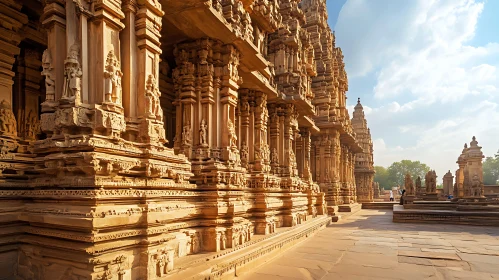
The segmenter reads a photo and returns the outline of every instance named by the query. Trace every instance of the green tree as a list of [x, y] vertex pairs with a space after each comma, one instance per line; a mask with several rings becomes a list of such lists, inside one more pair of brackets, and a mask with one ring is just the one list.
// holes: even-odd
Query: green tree
[[496, 154], [492, 157], [487, 157], [483, 163], [483, 180], [485, 185], [494, 185], [498, 184], [499, 178], [499, 150], [497, 154]]
[[419, 175], [424, 182], [425, 174], [430, 171], [430, 167], [425, 164], [419, 161], [403, 160], [399, 162], [394, 162], [387, 170], [388, 176], [388, 180], [391, 185], [388, 187], [398, 186], [396, 185], [404, 186], [404, 179], [406, 174], [410, 173], [414, 181]]
[[386, 189], [390, 188], [390, 183], [388, 180], [388, 173], [386, 168], [382, 166], [374, 166], [374, 168], [376, 172], [374, 178], [374, 182], [375, 182], [379, 183], [380, 187]]

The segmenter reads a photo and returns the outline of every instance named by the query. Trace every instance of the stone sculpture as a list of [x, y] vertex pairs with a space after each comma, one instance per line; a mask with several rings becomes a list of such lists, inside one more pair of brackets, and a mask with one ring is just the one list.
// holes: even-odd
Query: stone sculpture
[[69, 50], [68, 56], [64, 62], [65, 68], [65, 79], [64, 88], [61, 99], [64, 101], [70, 102], [78, 106], [81, 102], [81, 98], [80, 94], [81, 90], [81, 84], [82, 70], [80, 65], [79, 58], [80, 46], [76, 43], [71, 46]]
[[114, 103], [118, 105], [121, 105], [122, 88], [121, 81], [123, 74], [121, 71], [121, 69], [119, 61], [115, 55], [113, 50], [110, 50], [107, 56], [104, 74], [105, 80], [105, 101], [107, 102]]
[[200, 145], [203, 145], [201, 146], [207, 145], [207, 127], [206, 123], [204, 119], [202, 119], [200, 126], [199, 133], [200, 141]]

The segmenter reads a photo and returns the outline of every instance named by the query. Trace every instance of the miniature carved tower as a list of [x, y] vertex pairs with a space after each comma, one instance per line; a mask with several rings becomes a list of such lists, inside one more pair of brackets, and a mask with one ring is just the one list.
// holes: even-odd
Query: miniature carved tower
[[484, 156], [481, 150], [483, 148], [479, 146], [475, 136], [473, 136], [472, 140], [469, 147], [466, 151], [465, 158], [466, 161], [464, 169], [464, 193], [465, 197], [482, 198], [484, 195], [483, 176], [483, 172], [482, 161]]
[[443, 189], [444, 195], [448, 195], [453, 193], [453, 181], [454, 177], [451, 172], [450, 170], [444, 175], [443, 180]]

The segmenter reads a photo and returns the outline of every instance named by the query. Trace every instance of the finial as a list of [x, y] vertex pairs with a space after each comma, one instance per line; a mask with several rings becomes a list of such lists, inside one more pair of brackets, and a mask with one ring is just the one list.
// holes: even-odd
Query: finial
[[360, 96], [358, 99], [358, 104], [360, 104]]
[[476, 141], [476, 137], [474, 135], [472, 138], [472, 141]]

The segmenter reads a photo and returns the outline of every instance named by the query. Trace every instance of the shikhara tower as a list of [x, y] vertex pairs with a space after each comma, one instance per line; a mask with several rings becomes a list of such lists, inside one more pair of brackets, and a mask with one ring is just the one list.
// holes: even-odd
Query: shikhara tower
[[373, 147], [370, 130], [367, 125], [367, 122], [363, 108], [359, 98], [353, 112], [352, 125], [358, 142], [362, 148], [362, 152], [356, 154], [355, 159], [355, 178], [357, 190], [357, 196], [358, 202], [372, 202], [374, 197], [374, 192], [373, 183], [375, 171], [374, 170]]

